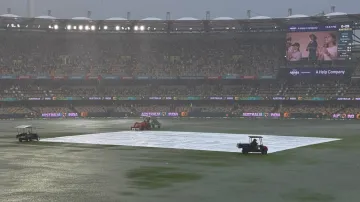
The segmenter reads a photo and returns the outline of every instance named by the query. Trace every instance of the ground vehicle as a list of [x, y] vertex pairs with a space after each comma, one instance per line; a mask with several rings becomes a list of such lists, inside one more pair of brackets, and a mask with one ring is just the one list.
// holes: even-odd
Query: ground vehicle
[[142, 122], [138, 122], [134, 123], [134, 124], [131, 128], [131, 130], [137, 130], [135, 131], [141, 130], [139, 131], [146, 130], [151, 130], [151, 126], [148, 122], [144, 121]]
[[160, 129], [161, 128], [161, 124], [156, 118], [152, 117], [151, 119], [150, 117], [150, 124], [152, 129]]
[[34, 128], [30, 125], [21, 125], [16, 127], [18, 134], [17, 133], [16, 137], [19, 141], [20, 142], [25, 141], [29, 142], [30, 141], [36, 140], [39, 141], [40, 139], [39, 135], [38, 134], [33, 132]]
[[[268, 147], [264, 145], [263, 146], [262, 138], [264, 137], [260, 136], [249, 136], [249, 143], [238, 143], [237, 146], [240, 149], [242, 149], [242, 153], [244, 154], [253, 153], [260, 153], [266, 155], [268, 151]], [[257, 141], [258, 140], [260, 141]]]
[[160, 129], [161, 125], [159, 121], [155, 118], [149, 117], [145, 117], [143, 122], [136, 122], [131, 128], [131, 130], [137, 130], [135, 131], [141, 130], [139, 131], [145, 130]]

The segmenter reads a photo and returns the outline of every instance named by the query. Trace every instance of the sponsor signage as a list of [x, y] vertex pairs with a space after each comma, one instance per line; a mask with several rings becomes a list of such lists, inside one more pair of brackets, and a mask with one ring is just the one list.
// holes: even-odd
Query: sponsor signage
[[179, 116], [179, 113], [177, 112], [141, 112], [141, 115], [139, 116], [162, 116], [167, 117], [165, 116], [170, 117], [175, 117]]

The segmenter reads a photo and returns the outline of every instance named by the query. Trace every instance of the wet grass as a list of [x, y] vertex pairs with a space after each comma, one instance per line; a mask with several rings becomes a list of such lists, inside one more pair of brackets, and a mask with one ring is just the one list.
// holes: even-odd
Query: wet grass
[[312, 202], [330, 202], [335, 200], [335, 198], [332, 194], [316, 192], [313, 191], [308, 189], [299, 189], [283, 194], [282, 193], [282, 197], [286, 200], [291, 201]]
[[130, 182], [133, 187], [145, 189], [154, 189], [165, 188], [178, 183], [184, 183], [202, 179], [202, 175], [194, 172], [184, 171], [177, 168], [171, 167], [141, 167], [135, 169], [129, 170], [126, 174], [126, 176]]
[[[173, 121], [175, 127], [169, 126], [169, 130], [188, 131], [263, 134], [280, 134], [296, 136], [333, 137], [342, 138], [342, 140], [298, 148], [270, 154], [265, 156], [261, 155], [244, 155], [240, 153], [233, 153], [134, 147], [41, 142], [19, 143], [12, 137], [7, 140], [3, 138], [0, 146], [3, 157], [0, 161], [2, 175], [4, 187], [9, 187], [8, 183], [13, 180], [7, 173], [18, 174], [28, 170], [41, 170], [52, 171], [50, 178], [54, 174], [63, 179], [56, 179], [66, 186], [72, 183], [78, 185], [75, 187], [87, 186], [90, 190], [94, 190], [119, 197], [111, 201], [122, 201], [125, 197], [131, 201], [138, 201], [148, 196], [150, 201], [178, 201], [191, 200], [193, 196], [199, 201], [219, 201], [218, 194], [225, 201], [237, 201], [240, 194], [240, 199], [257, 199], [255, 201], [288, 202], [300, 201], [309, 202], [340, 201], [336, 198], [349, 192], [348, 187], [357, 187], [356, 180], [338, 180], [356, 178], [358, 169], [353, 167], [359, 153], [360, 143], [360, 136], [356, 132], [347, 130], [337, 122], [329, 122], [329, 129], [321, 122], [316, 122], [322, 126], [316, 126], [314, 122], [288, 121], [262, 121], [208, 120], [200, 121], [199, 128], [196, 121]], [[42, 139], [61, 136], [80, 135], [85, 133], [75, 133], [58, 132], [54, 133], [40, 134]], [[77, 170], [75, 181], [69, 182], [67, 174]], [[331, 181], [328, 176], [339, 176], [336, 182]], [[37, 182], [37, 177], [25, 176], [27, 178]], [[71, 195], [70, 191], [64, 190], [63, 196]], [[81, 200], [75, 196], [67, 201]], [[360, 127], [357, 122], [349, 127]], [[187, 198], [179, 197], [179, 195], [191, 195]], [[28, 159], [33, 160], [34, 165], [29, 164]], [[205, 200], [200, 197], [214, 196]], [[33, 159], [30, 154], [39, 154]], [[336, 188], [332, 187], [331, 183], [336, 183]], [[110, 192], [107, 186], [115, 189]], [[183, 127], [178, 122], [184, 122]], [[46, 177], [44, 172], [41, 177]], [[215, 127], [206, 127], [210, 125]]]

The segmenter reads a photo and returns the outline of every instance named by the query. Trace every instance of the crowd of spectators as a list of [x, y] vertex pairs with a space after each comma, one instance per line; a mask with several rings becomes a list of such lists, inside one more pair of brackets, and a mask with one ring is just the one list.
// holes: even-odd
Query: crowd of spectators
[[35, 110], [33, 111], [38, 112], [42, 114], [43, 113], [70, 113], [75, 111], [72, 110], [68, 107], [33, 107], [32, 110]]
[[[187, 76], [207, 76], [232, 75], [251, 76], [274, 75], [278, 67], [284, 66], [284, 44], [282, 38], [262, 39], [247, 38], [240, 34], [236, 35], [226, 34], [201, 35], [193, 34], [169, 35], [158, 34], [145, 35], [123, 35], [101, 34], [26, 32], [10, 32], [0, 31], [0, 75], [48, 75], [52, 76], [81, 75], [92, 75], [105, 74], [123, 76], [143, 76], [164, 77]], [[235, 96], [240, 97], [259, 96], [268, 97], [273, 96], [330, 97], [339, 96], [360, 97], [360, 83], [343, 84], [332, 81], [327, 83], [313, 84], [304, 82], [296, 83], [272, 82], [250, 83], [235, 85], [214, 84], [192, 85], [158, 85], [90, 86], [67, 85], [57, 84], [42, 85], [16, 82], [9, 84], [3, 82], [0, 86], [0, 98], [62, 97], [119, 96], [213, 96]], [[309, 104], [275, 106], [271, 104], [195, 105], [135, 105], [101, 106], [94, 105], [70, 107], [8, 107], [0, 106], [0, 114], [57, 113], [82, 112], [106, 112], [110, 111], [121, 112], [189, 112], [193, 111], [208, 112], [278, 112], [301, 113], [318, 113], [329, 114], [337, 112], [356, 113], [360, 111], [360, 106], [352, 106], [344, 107], [339, 105]], [[355, 73], [360, 73], [360, 63], [358, 63]]]
[[0, 107], [0, 114], [29, 114], [33, 112], [33, 111], [25, 107]]
[[0, 31], [0, 74], [40, 75], [45, 74], [56, 75], [85, 74], [89, 75], [108, 74], [126, 76], [200, 76], [238, 75], [252, 76], [257, 75], [273, 75], [276, 69], [282, 65], [284, 52], [283, 40], [275, 38], [271, 41], [266, 38], [251, 39], [243, 36], [226, 34], [204, 35], [189, 34], [177, 35], [128, 35], [94, 34], [65, 33], [19, 32], [8, 32]]
[[98, 113], [107, 112], [107, 108], [104, 106], [100, 106], [92, 105], [90, 106], [82, 106], [74, 107], [76, 111], [80, 112], [78, 113], [87, 112], [93, 112]]
[[338, 97], [351, 96], [353, 97], [360, 96], [360, 83], [341, 84], [337, 83], [309, 84], [305, 83], [289, 84], [269, 83], [267, 84], [256, 84], [224, 85], [191, 85], [187, 86], [183, 85], [154, 86], [150, 85], [116, 86], [51, 86], [40, 85], [10, 85], [8, 86], [4, 85], [0, 86], [0, 97], [7, 97], [23, 99], [37, 97], [80, 97], [103, 96], [135, 96], [133, 97], [160, 96], [162, 97], [167, 96], [179, 97], [186, 96], [198, 96], [202, 97], [211, 96], [225, 96], [248, 97], [254, 96], [269, 97], [275, 96], [302, 97]]
[[231, 114], [254, 113], [308, 113], [321, 114], [330, 117], [334, 114], [360, 114], [360, 105], [354, 104], [350, 105], [336, 104], [312, 103], [300, 103], [274, 104], [270, 103], [254, 104], [208, 104], [184, 104], [168, 105], [138, 104], [104, 105], [89, 105], [73, 106], [33, 107], [7, 106], [0, 106], [0, 115], [19, 114], [34, 115], [32, 114], [60, 113], [79, 113], [79, 117], [83, 112], [88, 113], [95, 113], [118, 112], [132, 114], [136, 114], [140, 112], [179, 112], [177, 113], [186, 112], [225, 112]]
[[236, 110], [232, 111], [235, 113], [250, 112], [258, 112], [269, 113], [276, 112], [277, 108], [272, 104], [253, 104], [243, 105], [239, 104], [236, 106]]
[[353, 104], [355, 105], [351, 105], [341, 108], [343, 109], [339, 111], [339, 113], [344, 114], [342, 113], [349, 114], [360, 114], [360, 105], [358, 104]]
[[280, 106], [279, 108], [279, 112], [296, 113], [318, 113], [328, 115], [330, 115], [337, 112], [342, 109], [342, 105], [336, 104], [328, 104], [320, 103], [318, 104], [304, 104], [288, 105]]

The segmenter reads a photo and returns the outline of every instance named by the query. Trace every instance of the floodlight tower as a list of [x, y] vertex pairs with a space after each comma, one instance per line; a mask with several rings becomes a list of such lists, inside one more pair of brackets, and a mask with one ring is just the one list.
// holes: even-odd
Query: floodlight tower
[[35, 0], [27, 0], [27, 10], [28, 14], [27, 12], [29, 18], [35, 17], [34, 16], [35, 4]]

